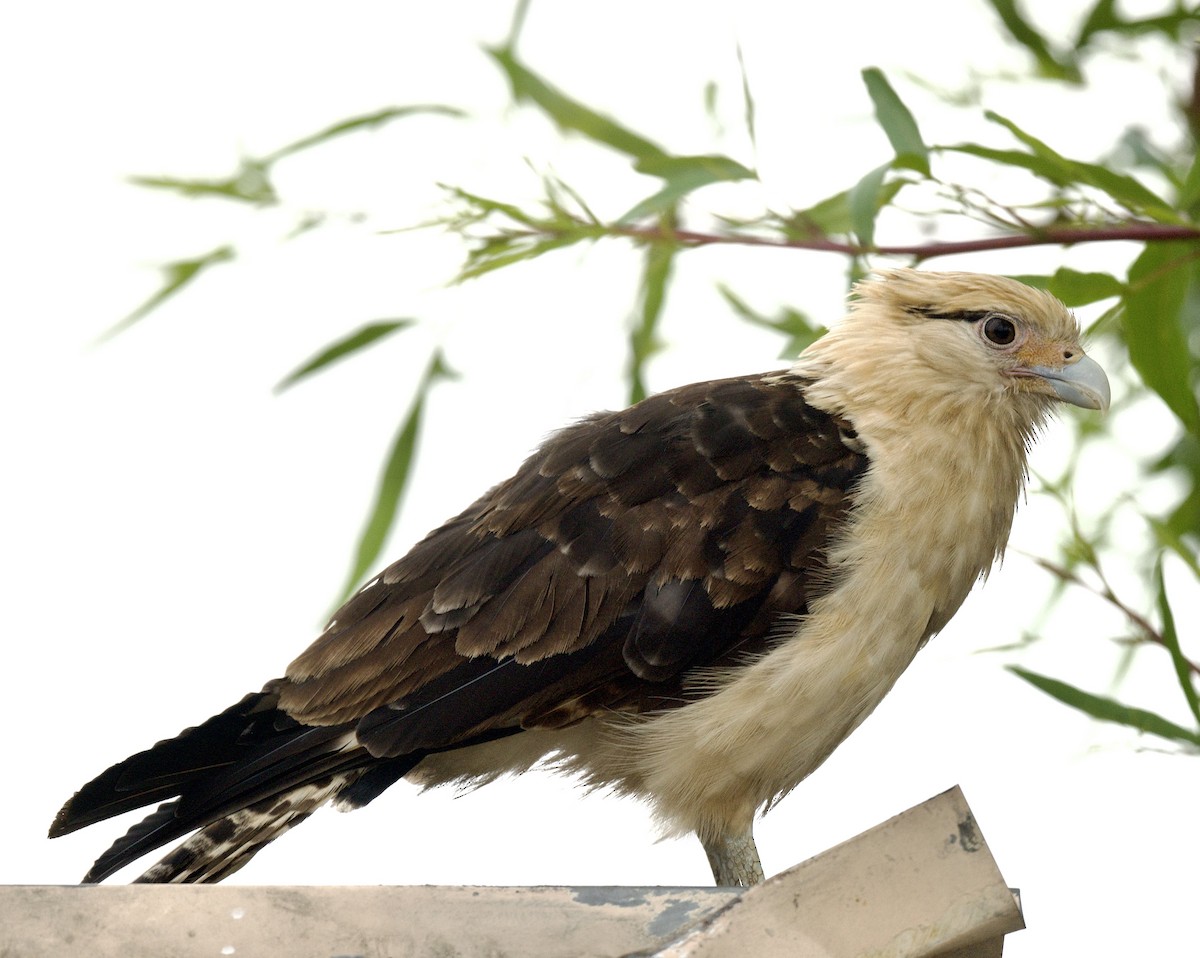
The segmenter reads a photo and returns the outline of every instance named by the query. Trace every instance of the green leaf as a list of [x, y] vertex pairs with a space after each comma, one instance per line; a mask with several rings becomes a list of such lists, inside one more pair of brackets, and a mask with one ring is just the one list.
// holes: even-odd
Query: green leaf
[[875, 222], [882, 205], [884, 179], [891, 167], [890, 163], [876, 168], [867, 174], [848, 192], [847, 201], [853, 231], [857, 238], [859, 245], [868, 250], [874, 246]]
[[544, 237], [526, 237], [518, 239], [495, 238], [484, 241], [469, 252], [467, 262], [454, 279], [455, 284], [478, 278], [487, 273], [539, 257], [547, 253], [594, 237], [583, 232], [578, 233]]
[[275, 393], [281, 392], [329, 365], [341, 360], [391, 334], [414, 324], [414, 319], [399, 319], [379, 321], [364, 325], [354, 332], [332, 343], [281, 380], [275, 387]]
[[1188, 493], [1168, 517], [1168, 526], [1180, 535], [1194, 535], [1200, 527], [1200, 484], [1197, 480], [1195, 471], [1191, 476], [1192, 485]]
[[1154, 713], [1123, 704], [1113, 699], [1088, 693], [1066, 683], [1014, 666], [1007, 666], [1008, 670], [1057, 700], [1100, 720], [1112, 722], [1172, 740], [1200, 746], [1200, 733], [1186, 729]]
[[938, 150], [962, 153], [1002, 165], [1025, 169], [1059, 187], [1083, 185], [1098, 189], [1129, 210], [1161, 221], [1178, 222], [1179, 217], [1167, 203], [1131, 176], [1114, 172], [1102, 166], [1068, 159], [1059, 155], [1044, 144], [1042, 152], [1033, 153], [993, 148], [975, 144], [965, 143], [934, 147]]
[[926, 177], [930, 175], [929, 150], [924, 142], [914, 117], [893, 89], [883, 73], [877, 68], [872, 67], [862, 70], [862, 76], [874, 105], [876, 116], [896, 154], [895, 165], [916, 170]]
[[1171, 656], [1176, 675], [1190, 710], [1200, 728], [1200, 697], [1193, 681], [1191, 666], [1181, 649], [1174, 621], [1174, 617], [1166, 594], [1162, 566], [1161, 556], [1155, 566], [1155, 581], [1159, 614], [1162, 624], [1162, 638]]
[[1047, 41], [1025, 18], [1018, 9], [1015, 0], [988, 0], [1012, 38], [1032, 54], [1036, 62], [1039, 73], [1046, 78], [1061, 80], [1073, 83], [1081, 83], [1082, 79], [1079, 69], [1073, 58], [1064, 58], [1057, 55], [1051, 50]]
[[435, 383], [455, 376], [438, 351], [432, 358], [420, 380], [411, 406], [390, 447], [371, 509], [358, 541], [351, 569], [337, 602], [339, 606], [348, 598], [377, 560], [395, 521], [403, 494], [408, 485], [428, 394]]
[[104, 341], [119, 334], [145, 317], [200, 276], [206, 270], [218, 264], [232, 260], [236, 254], [231, 246], [223, 246], [195, 259], [170, 262], [159, 267], [164, 281], [157, 291], [138, 307], [99, 337], [97, 341]]
[[244, 157], [238, 170], [233, 176], [223, 179], [184, 179], [168, 177], [133, 176], [128, 181], [145, 188], [168, 190], [189, 198], [210, 196], [263, 206], [272, 205], [278, 202], [278, 197], [270, 180], [268, 164]]
[[669, 181], [684, 180], [693, 181], [700, 185], [724, 181], [733, 181], [756, 178], [755, 172], [734, 160], [722, 155], [656, 155], [638, 159], [633, 166], [638, 172], [659, 177]]
[[172, 191], [188, 198], [216, 197], [263, 206], [276, 204], [279, 200], [269, 175], [272, 165], [281, 158], [316, 146], [335, 138], [361, 129], [379, 126], [404, 117], [420, 114], [430, 114], [459, 117], [466, 115], [462, 110], [447, 106], [431, 104], [387, 108], [338, 122], [316, 133], [296, 141], [262, 158], [243, 158], [237, 171], [230, 177], [218, 179], [187, 179], [171, 177], [135, 176], [129, 180], [142, 187]]
[[1200, 410], [1192, 384], [1195, 361], [1191, 354], [1181, 315], [1187, 296], [1190, 279], [1189, 267], [1196, 254], [1196, 245], [1184, 242], [1149, 244], [1130, 267], [1122, 327], [1131, 362], [1147, 386], [1160, 396], [1191, 433], [1200, 433]]
[[1121, 296], [1125, 290], [1124, 284], [1110, 274], [1099, 272], [1081, 272], [1061, 266], [1052, 276], [1014, 275], [1013, 278], [1032, 286], [1046, 290], [1058, 298], [1067, 306], [1073, 308], [1086, 305], [1108, 298]]
[[742, 88], [744, 111], [744, 116], [747, 133], [752, 149], [757, 150], [756, 133], [756, 106], [750, 86], [746, 69], [742, 47], [739, 42], [736, 49]]
[[986, 111], [984, 116], [991, 121], [1003, 126], [1027, 147], [1037, 163], [1029, 169], [1060, 185], [1084, 184], [1100, 190], [1133, 212], [1174, 218], [1169, 204], [1130, 175], [1118, 173], [1100, 165], [1066, 158], [1039, 139], [1025, 132], [1012, 121], [992, 111]]
[[644, 399], [647, 393], [644, 377], [646, 363], [654, 354], [662, 349], [662, 344], [657, 335], [657, 331], [677, 247], [664, 243], [648, 243], [645, 248], [645, 256], [639, 292], [639, 303], [637, 320], [630, 334], [630, 361], [628, 370], [629, 386], [629, 401], [631, 405]]
[[719, 130], [719, 121], [717, 110], [719, 95], [719, 89], [717, 84], [714, 80], [710, 80], [705, 83], [703, 90], [703, 101], [705, 113]]
[[[854, 226], [850, 202], [852, 190], [847, 190], [826, 198], [806, 209], [792, 213], [784, 222], [784, 227], [790, 238], [807, 239], [814, 235], [829, 236], [852, 233]], [[889, 180], [881, 186], [876, 200], [881, 207], [888, 205], [898, 192], [906, 185], [906, 180]]]
[[1099, 0], [1084, 20], [1075, 45], [1080, 49], [1089, 44], [1095, 36], [1107, 32], [1119, 34], [1121, 38], [1126, 39], [1152, 33], [1161, 33], [1173, 40], [1178, 40], [1185, 29], [1194, 30], [1197, 19], [1197, 12], [1194, 6], [1190, 8], [1181, 0], [1176, 0], [1175, 9], [1167, 13], [1141, 18], [1124, 19], [1118, 14], [1115, 0]]
[[624, 225], [631, 224], [646, 218], [673, 213], [680, 199], [691, 190], [680, 184], [668, 184], [658, 191], [640, 201], [619, 217], [617, 222]]
[[1152, 516], [1144, 516], [1154, 533], [1157, 541], [1160, 545], [1173, 551], [1189, 568], [1196, 577], [1200, 580], [1200, 558], [1179, 533], [1168, 524]]
[[1081, 48], [1087, 44], [1095, 34], [1119, 28], [1121, 22], [1116, 13], [1116, 0], [1097, 0], [1081, 25], [1075, 44], [1076, 48]]
[[718, 284], [718, 292], [741, 319], [754, 325], [782, 335], [787, 338], [781, 353], [782, 358], [793, 359], [809, 345], [821, 336], [825, 330], [815, 324], [804, 314], [790, 307], [784, 307], [776, 317], [767, 316], [756, 311], [726, 286]]
[[660, 214], [672, 210], [681, 198], [698, 189], [719, 182], [730, 182], [756, 178], [755, 172], [728, 157], [717, 155], [691, 156], [661, 156], [643, 157], [634, 164], [638, 172], [663, 178], [666, 182], [661, 190], [637, 204], [618, 220], [622, 223], [629, 223], [648, 216]]
[[846, 190], [821, 200], [807, 209], [794, 212], [787, 221], [789, 233], [807, 237], [815, 234], [825, 236], [850, 233], [854, 227], [850, 209], [850, 191]]
[[[467, 239], [470, 245], [466, 263], [453, 282], [463, 282], [500, 268], [537, 257], [547, 252], [583, 241], [596, 239], [609, 234], [577, 196], [563, 185], [547, 182], [547, 195], [541, 211], [533, 212], [457, 188], [446, 187], [457, 203], [457, 210], [440, 223]], [[569, 211], [563, 196], [572, 198], [577, 208]]]
[[1065, 186], [1072, 182], [1069, 177], [1064, 177], [1059, 166], [1035, 155], [1017, 150], [1001, 149], [970, 143], [961, 143], [950, 145], [939, 145], [936, 149], [961, 153], [970, 155], [1002, 165], [1023, 168], [1059, 186]]
[[[1195, 537], [1200, 530], [1200, 434], [1183, 433], [1164, 456], [1150, 466], [1151, 472], [1160, 473], [1169, 470], [1176, 470], [1184, 475], [1188, 488], [1183, 500], [1172, 510], [1166, 520], [1166, 527], [1173, 537]], [[1173, 548], [1171, 540], [1165, 539], [1162, 543]]]
[[538, 107], [564, 131], [573, 131], [628, 155], [639, 157], [664, 155], [665, 151], [655, 143], [635, 133], [568, 96], [522, 64], [518, 59], [513, 48], [507, 46], [485, 49], [508, 77], [514, 99], [518, 102], [531, 102]]
[[1196, 207], [1200, 205], [1200, 153], [1196, 154], [1184, 179], [1178, 202], [1179, 208], [1190, 213], [1196, 212]]
[[1099, 272], [1082, 272], [1061, 266], [1052, 277], [1049, 290], [1065, 304], [1070, 307], [1084, 306], [1105, 299], [1121, 296], [1125, 290], [1124, 284], [1110, 274]]
[[417, 115], [437, 115], [458, 118], [466, 117], [466, 112], [458, 108], [440, 104], [420, 104], [388, 107], [373, 112], [352, 117], [335, 123], [315, 133], [300, 139], [273, 152], [263, 159], [262, 163], [270, 164], [283, 157], [317, 146], [335, 138], [364, 129], [378, 127], [406, 117]]

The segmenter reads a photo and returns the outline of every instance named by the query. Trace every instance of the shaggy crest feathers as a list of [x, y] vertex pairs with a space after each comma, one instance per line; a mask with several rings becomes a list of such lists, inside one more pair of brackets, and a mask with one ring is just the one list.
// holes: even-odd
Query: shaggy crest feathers
[[245, 864], [259, 849], [328, 801], [344, 809], [363, 806], [404, 776], [418, 784], [480, 784], [547, 760], [589, 783], [645, 798], [668, 831], [695, 831], [706, 845], [718, 883], [749, 883], [762, 876], [750, 852], [752, 817], [798, 784], [872, 711], [927, 639], [942, 628], [1004, 547], [1024, 479], [1027, 447], [1056, 401], [1100, 409], [1107, 405], [1107, 381], [1080, 347], [1074, 318], [1055, 298], [1001, 277], [892, 270], [856, 287], [846, 319], [802, 354], [790, 370], [683, 386], [621, 411], [596, 414], [552, 436], [516, 473], [429, 535], [355, 594], [284, 676], [201, 725], [118, 764], [81, 789], [54, 819], [52, 837], [153, 802], [164, 803], [101, 856], [84, 880], [100, 880], [154, 848], [196, 832], [142, 877], [147, 881], [216, 881]]

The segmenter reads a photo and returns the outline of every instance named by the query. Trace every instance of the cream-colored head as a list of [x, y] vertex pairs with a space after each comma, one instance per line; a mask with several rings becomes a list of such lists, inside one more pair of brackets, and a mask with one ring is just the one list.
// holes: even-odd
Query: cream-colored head
[[1005, 277], [959, 272], [930, 272], [907, 269], [885, 270], [855, 286], [848, 317], [800, 357], [796, 370], [814, 372], [841, 396], [837, 404], [848, 412], [858, 405], [892, 404], [897, 415], [927, 416], [932, 406], [945, 414], [970, 406], [1002, 408], [1021, 422], [1034, 427], [1057, 401], [1095, 409], [1107, 409], [1110, 388], [1102, 370], [1080, 347], [1078, 323], [1057, 298]]

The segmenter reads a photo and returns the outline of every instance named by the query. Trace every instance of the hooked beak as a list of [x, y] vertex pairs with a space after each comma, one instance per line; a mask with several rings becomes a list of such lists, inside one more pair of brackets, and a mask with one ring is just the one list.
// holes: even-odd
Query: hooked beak
[[1040, 378], [1049, 386], [1060, 400], [1079, 407], [1107, 411], [1110, 401], [1110, 388], [1108, 379], [1100, 364], [1083, 354], [1078, 360], [1060, 368], [1044, 366], [1028, 366], [1016, 371], [1017, 375]]

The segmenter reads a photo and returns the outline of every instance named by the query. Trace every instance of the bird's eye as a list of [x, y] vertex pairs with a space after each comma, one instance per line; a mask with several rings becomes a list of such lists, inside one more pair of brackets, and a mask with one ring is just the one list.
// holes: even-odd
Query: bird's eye
[[991, 343], [998, 346], [1007, 346], [1012, 344], [1017, 336], [1017, 329], [1014, 321], [1005, 315], [993, 314], [984, 319], [982, 327], [983, 336]]

